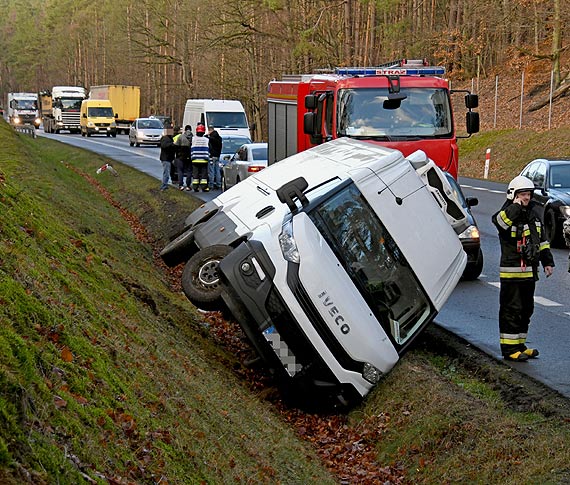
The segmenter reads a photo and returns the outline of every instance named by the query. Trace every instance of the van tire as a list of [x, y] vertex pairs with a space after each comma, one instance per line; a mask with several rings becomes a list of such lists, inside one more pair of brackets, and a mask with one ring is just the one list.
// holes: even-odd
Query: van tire
[[176, 266], [180, 263], [188, 260], [192, 253], [194, 240], [195, 229], [187, 229], [172, 240], [164, 247], [160, 253], [161, 258], [167, 266], [172, 267]]
[[208, 311], [219, 309], [224, 305], [221, 297], [223, 285], [220, 279], [218, 266], [220, 261], [232, 251], [232, 247], [225, 245], [212, 245], [204, 248], [195, 253], [186, 264], [182, 276], [182, 287], [185, 294], [190, 301], [198, 308]]

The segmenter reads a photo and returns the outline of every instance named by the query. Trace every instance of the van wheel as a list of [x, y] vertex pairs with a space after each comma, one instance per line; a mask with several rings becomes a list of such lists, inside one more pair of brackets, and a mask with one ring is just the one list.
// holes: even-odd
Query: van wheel
[[160, 253], [161, 258], [167, 266], [172, 267], [176, 266], [180, 263], [189, 259], [193, 249], [194, 236], [197, 225], [192, 228], [184, 231], [165, 246]]
[[232, 251], [232, 247], [225, 245], [213, 245], [200, 250], [192, 256], [185, 266], [182, 276], [182, 287], [185, 294], [190, 301], [198, 308], [205, 310], [212, 310], [219, 309], [222, 305], [221, 292], [222, 294], [222, 285], [219, 274], [219, 262]]

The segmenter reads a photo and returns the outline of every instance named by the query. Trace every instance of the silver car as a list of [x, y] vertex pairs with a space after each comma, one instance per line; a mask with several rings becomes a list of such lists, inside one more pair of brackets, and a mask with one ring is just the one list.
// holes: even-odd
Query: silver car
[[224, 191], [250, 176], [251, 175], [258, 172], [267, 167], [268, 159], [268, 143], [249, 143], [242, 145], [224, 165], [222, 171], [222, 191]]
[[165, 130], [163, 123], [159, 119], [153, 118], [137, 118], [132, 124], [129, 131], [129, 142], [130, 146], [151, 145], [160, 146], [160, 142]]

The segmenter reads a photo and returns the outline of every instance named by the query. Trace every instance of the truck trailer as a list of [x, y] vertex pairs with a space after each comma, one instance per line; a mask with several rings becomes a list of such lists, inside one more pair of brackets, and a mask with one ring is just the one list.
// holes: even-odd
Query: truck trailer
[[117, 133], [128, 134], [131, 125], [134, 120], [140, 116], [140, 86], [116, 85], [100, 85], [98, 86], [91, 86], [89, 94], [89, 99], [96, 100], [109, 100], [115, 112], [115, 120]]
[[63, 130], [78, 134], [81, 130], [80, 125], [80, 115], [81, 103], [86, 97], [86, 92], [85, 88], [77, 86], [53, 86], [50, 91], [43, 91], [38, 94], [40, 105], [40, 110], [45, 133], [59, 133]]
[[451, 100], [451, 94], [461, 92], [465, 93], [466, 119], [466, 134], [479, 132], [479, 114], [471, 109], [478, 107], [478, 96], [464, 90], [452, 90], [447, 79], [443, 77], [446, 68], [438, 66], [429, 66], [426, 60], [410, 60], [401, 59], [376, 67], [336, 68], [333, 73], [284, 76], [281, 80], [270, 81], [268, 88], [268, 133], [269, 165], [296, 153], [330, 140], [342, 137], [348, 137], [400, 150], [406, 156], [419, 149], [423, 150], [439, 167], [457, 177], [458, 167], [458, 147]]
[[38, 105], [38, 95], [35, 93], [18, 92], [16, 93], [8, 93], [7, 98], [7, 120], [11, 126], [34, 125], [37, 129], [40, 126], [41, 120], [39, 116]]

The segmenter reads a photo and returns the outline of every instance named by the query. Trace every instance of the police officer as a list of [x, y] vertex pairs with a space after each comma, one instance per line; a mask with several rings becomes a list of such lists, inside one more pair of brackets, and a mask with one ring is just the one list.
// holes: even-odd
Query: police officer
[[553, 273], [554, 262], [549, 243], [545, 236], [542, 220], [542, 207], [532, 199], [534, 191], [534, 183], [525, 176], [517, 176], [508, 185], [507, 198], [500, 211], [492, 216], [492, 221], [498, 229], [501, 249], [500, 270], [500, 297], [499, 326], [501, 351], [505, 360], [522, 361], [539, 356], [539, 350], [526, 347], [527, 334], [534, 308], [535, 283], [538, 279], [538, 265], [542, 264], [547, 278]]

